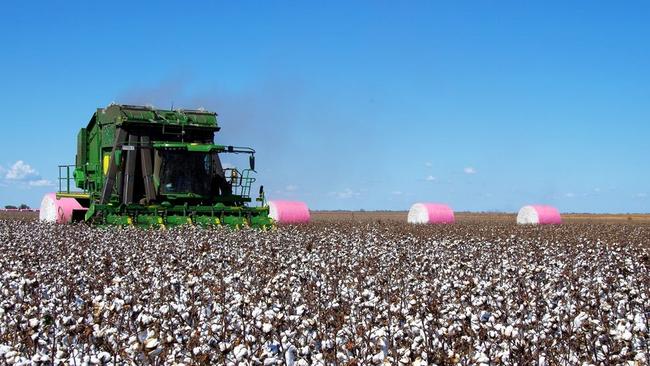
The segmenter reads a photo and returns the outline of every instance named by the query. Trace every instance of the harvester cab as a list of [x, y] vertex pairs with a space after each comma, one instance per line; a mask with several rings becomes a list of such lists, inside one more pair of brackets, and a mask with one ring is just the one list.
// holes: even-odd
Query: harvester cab
[[[94, 113], [87, 126], [79, 131], [75, 164], [59, 166], [59, 192], [43, 197], [40, 216], [42, 220], [59, 222], [82, 221], [103, 225], [172, 226], [186, 224], [205, 226], [226, 225], [237, 228], [247, 226], [267, 228], [281, 219], [269, 216], [269, 209], [262, 190], [257, 198], [258, 206], [251, 205], [251, 188], [255, 180], [255, 152], [253, 148], [214, 144], [214, 136], [219, 130], [216, 113], [200, 110], [158, 110], [150, 107], [112, 104], [106, 108], [100, 108]], [[228, 165], [224, 167], [220, 158], [228, 154], [247, 154], [249, 167], [241, 169]]]

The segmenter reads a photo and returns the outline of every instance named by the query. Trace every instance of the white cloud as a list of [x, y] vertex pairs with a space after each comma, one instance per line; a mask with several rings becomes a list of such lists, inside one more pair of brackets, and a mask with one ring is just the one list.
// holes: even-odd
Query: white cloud
[[430, 168], [432, 167], [432, 163], [430, 162], [426, 162], [424, 163], [425, 167]]
[[291, 192], [295, 191], [299, 188], [298, 187], [297, 185], [290, 184], [285, 187], [285, 189], [286, 191]]
[[390, 193], [393, 195], [401, 195], [404, 193], [401, 191], [394, 191]]
[[26, 187], [47, 187], [54, 186], [53, 182], [47, 179], [45, 179], [32, 167], [22, 160], [18, 160], [8, 169], [0, 166], [0, 185], [4, 187], [15, 185]]
[[637, 198], [647, 198], [648, 196], [648, 194], [646, 193], [639, 193], [635, 196], [637, 196]]
[[27, 180], [38, 177], [38, 172], [29, 165], [25, 163], [21, 160], [17, 160], [5, 174], [5, 179], [15, 181], [20, 181]]
[[433, 182], [431, 181], [436, 181], [437, 179], [437, 178], [431, 175], [428, 176], [424, 179], [427, 181]]
[[49, 180], [45, 179], [39, 179], [35, 180], [32, 180], [28, 182], [28, 185], [34, 187], [47, 187], [54, 186], [54, 183]]
[[567, 194], [566, 192], [565, 197], [570, 198], [574, 198], [575, 196], [575, 194], [571, 192], [568, 193]]
[[333, 195], [339, 199], [347, 199], [356, 197], [360, 196], [361, 193], [353, 190], [349, 188], [345, 188], [344, 190], [340, 191], [330, 192], [330, 195]]
[[475, 168], [471, 167], [467, 167], [463, 169], [464, 173], [467, 174], [476, 174], [476, 172]]

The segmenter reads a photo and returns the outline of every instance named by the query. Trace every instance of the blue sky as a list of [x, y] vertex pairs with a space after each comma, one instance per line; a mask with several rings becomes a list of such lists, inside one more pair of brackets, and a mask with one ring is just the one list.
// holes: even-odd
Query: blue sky
[[513, 211], [528, 203], [554, 204], [565, 212], [650, 212], [650, 103], [650, 6], [648, 2], [539, 1], [484, 1], [226, 2], [48, 2], [5, 3], [0, 20], [0, 101], [3, 131], [0, 135], [0, 204], [38, 204], [43, 193], [53, 190], [57, 164], [74, 162], [76, 134], [97, 108], [113, 102], [210, 109], [219, 113], [222, 130], [216, 142], [256, 147], [259, 176], [270, 198], [304, 199], [313, 209], [406, 209], [415, 201], [446, 202], [456, 209]]

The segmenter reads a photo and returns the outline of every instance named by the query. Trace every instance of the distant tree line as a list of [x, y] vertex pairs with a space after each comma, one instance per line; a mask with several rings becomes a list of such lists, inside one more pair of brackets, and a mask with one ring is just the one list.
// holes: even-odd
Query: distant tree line
[[31, 208], [27, 205], [23, 203], [24, 204], [18, 205], [20, 206], [9, 205], [5, 205], [4, 208], [7, 209], [29, 209]]

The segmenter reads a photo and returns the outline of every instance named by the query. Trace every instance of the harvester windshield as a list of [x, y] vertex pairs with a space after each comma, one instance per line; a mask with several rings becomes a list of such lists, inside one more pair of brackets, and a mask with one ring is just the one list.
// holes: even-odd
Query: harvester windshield
[[154, 175], [158, 176], [159, 180], [160, 194], [192, 194], [209, 197], [222, 194], [230, 194], [229, 189], [225, 184], [224, 172], [218, 154], [215, 152], [203, 153], [205, 152], [194, 152], [178, 150], [158, 150], [156, 155], [155, 164], [155, 171], [160, 172]]

